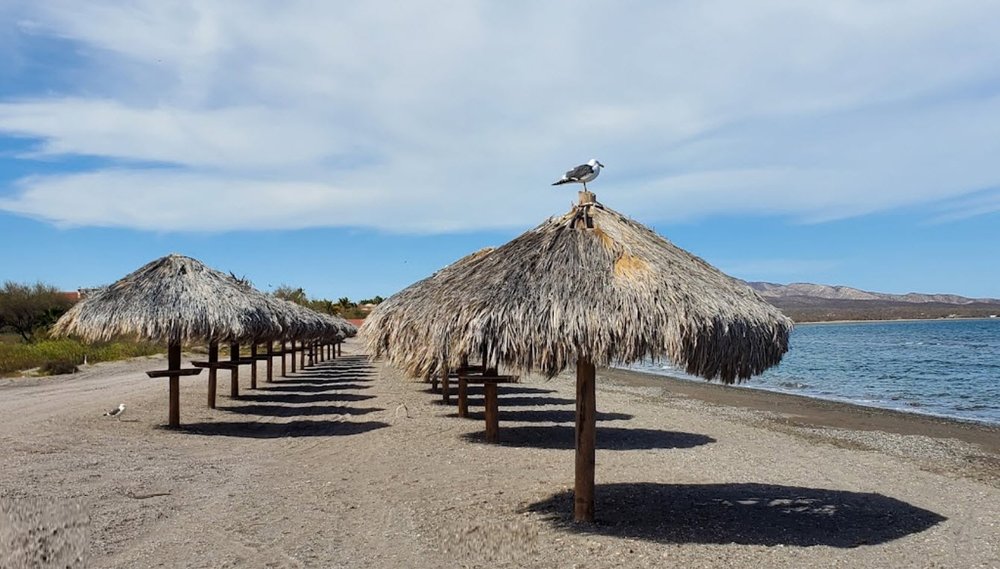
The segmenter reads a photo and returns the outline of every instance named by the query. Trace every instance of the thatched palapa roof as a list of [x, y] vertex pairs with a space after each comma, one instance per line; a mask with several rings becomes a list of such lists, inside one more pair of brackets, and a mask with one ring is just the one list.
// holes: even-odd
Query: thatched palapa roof
[[320, 314], [328, 323], [327, 334], [323, 339], [336, 340], [340, 341], [350, 337], [354, 337], [357, 333], [357, 328], [352, 324], [341, 317], [334, 315]]
[[190, 257], [172, 254], [149, 263], [111, 285], [80, 301], [55, 324], [52, 331], [57, 335], [77, 335], [88, 341], [108, 340], [117, 337], [129, 337], [171, 342], [203, 341], [207, 342], [252, 341], [277, 337], [281, 332], [281, 322], [269, 307], [265, 296], [227, 274], [217, 271]]
[[495, 250], [475, 253], [398, 293], [378, 306], [367, 318], [360, 333], [372, 357], [382, 357], [416, 377], [423, 377], [442, 366], [457, 367], [466, 356], [476, 360], [484, 353], [488, 367], [502, 367], [522, 372], [539, 371], [551, 377], [582, 357], [599, 366], [633, 362], [646, 358], [670, 360], [692, 374], [729, 383], [757, 374], [779, 362], [787, 347], [792, 322], [746, 285], [726, 275], [638, 223], [596, 202], [575, 206], [565, 215], [549, 220]]

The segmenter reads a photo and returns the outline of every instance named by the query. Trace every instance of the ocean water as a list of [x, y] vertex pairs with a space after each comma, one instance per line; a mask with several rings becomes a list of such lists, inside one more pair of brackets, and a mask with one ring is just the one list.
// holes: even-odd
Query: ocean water
[[[780, 365], [744, 383], [745, 387], [783, 392], [905, 411], [951, 417], [1000, 425], [1000, 318], [976, 320], [948, 320], [797, 325], [790, 339], [790, 349]], [[687, 376], [671, 366], [646, 362], [629, 366], [634, 369], [700, 381], [704, 380]]]

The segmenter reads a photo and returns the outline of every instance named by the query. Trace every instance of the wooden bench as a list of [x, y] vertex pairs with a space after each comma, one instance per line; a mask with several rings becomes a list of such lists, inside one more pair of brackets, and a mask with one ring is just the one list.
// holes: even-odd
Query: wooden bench
[[195, 369], [189, 368], [187, 369], [173, 369], [161, 370], [147, 371], [147, 376], [151, 378], [173, 377], [188, 376], [192, 376], [200, 374], [202, 370], [200, 369]]
[[[483, 373], [487, 370], [481, 365], [474, 366], [465, 366], [452, 371], [446, 374], [441, 373], [442, 379], [442, 398], [446, 403], [450, 403], [450, 379], [457, 379], [461, 373], [469, 374]], [[436, 393], [439, 392], [439, 379], [436, 375], [432, 377], [432, 391]]]
[[231, 370], [241, 365], [241, 362], [223, 361], [218, 361], [214, 362], [208, 361], [192, 361], [191, 364], [197, 368], [218, 369], [222, 369]]
[[198, 368], [191, 368], [185, 369], [181, 367], [181, 346], [179, 341], [171, 341], [168, 345], [167, 370], [146, 371], [148, 378], [169, 378], [169, 400], [168, 423], [169, 427], [178, 427], [180, 423], [180, 410], [179, 381], [181, 376], [192, 376], [200, 374], [202, 370]]
[[[239, 365], [254, 365], [254, 371], [252, 378], [252, 388], [256, 388], [256, 362], [258, 358], [254, 357], [240, 358], [238, 352], [231, 352], [228, 360], [218, 360], [218, 345], [209, 345], [208, 361], [191, 361], [196, 368], [209, 369], [207, 404], [209, 408], [216, 409], [216, 401], [217, 381], [216, 372], [221, 369], [228, 370], [232, 373], [231, 380], [231, 392], [230, 396], [234, 399], [239, 396]], [[237, 355], [236, 360], [231, 357]]]
[[484, 409], [486, 442], [491, 443], [499, 443], [499, 411], [497, 386], [502, 383], [515, 383], [519, 382], [519, 376], [509, 375], [462, 375], [458, 377], [459, 381], [458, 394], [458, 415], [464, 418], [468, 417], [468, 384], [482, 384], [484, 388]]

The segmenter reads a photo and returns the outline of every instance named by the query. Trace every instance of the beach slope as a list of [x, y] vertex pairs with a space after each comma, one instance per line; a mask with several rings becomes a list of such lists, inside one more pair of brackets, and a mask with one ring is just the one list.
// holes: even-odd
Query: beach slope
[[[17, 566], [40, 556], [103, 567], [591, 567], [996, 567], [1000, 562], [1000, 460], [997, 429], [740, 389], [676, 381], [618, 370], [598, 371], [597, 524], [572, 525], [574, 383], [570, 374], [501, 387], [501, 446], [483, 444], [481, 391], [472, 389], [472, 419], [461, 419], [424, 385], [405, 381], [395, 372], [354, 355], [349, 342], [344, 357], [252, 390], [244, 368], [240, 400], [220, 397], [218, 410], [205, 408], [205, 378], [182, 379], [181, 430], [165, 430], [167, 385], [142, 373], [164, 366], [157, 358], [91, 365], [78, 374], [54, 379], [0, 379], [0, 566]], [[122, 401], [129, 407], [121, 422], [100, 415]]]

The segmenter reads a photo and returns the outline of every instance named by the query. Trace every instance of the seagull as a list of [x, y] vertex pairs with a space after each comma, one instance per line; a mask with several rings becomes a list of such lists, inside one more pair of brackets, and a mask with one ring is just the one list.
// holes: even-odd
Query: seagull
[[122, 414], [124, 414], [126, 407], [124, 403], [120, 403], [118, 407], [107, 412], [105, 412], [103, 416], [116, 417], [120, 422]]
[[571, 170], [566, 172], [562, 177], [551, 185], [560, 185], [568, 183], [582, 183], [586, 192], [587, 189], [586, 184], [592, 181], [598, 177], [600, 170], [605, 166], [596, 159], [591, 159], [585, 164], [580, 165]]

